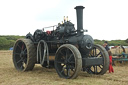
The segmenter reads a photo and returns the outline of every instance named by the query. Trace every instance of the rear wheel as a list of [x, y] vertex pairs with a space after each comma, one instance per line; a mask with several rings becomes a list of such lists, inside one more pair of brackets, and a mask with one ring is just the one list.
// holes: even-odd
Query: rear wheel
[[79, 51], [75, 46], [69, 44], [65, 44], [61, 46], [60, 46], [57, 51], [56, 53], [55, 60], [55, 64], [54, 62], [55, 68], [57, 72], [60, 77], [68, 79], [75, 78], [79, 75], [78, 74], [81, 70], [82, 66], [82, 62], [81, 55]]
[[36, 51], [35, 47], [33, 43], [30, 39], [18, 39], [15, 44], [14, 46], [13, 55], [13, 62], [16, 69], [20, 71], [28, 71], [33, 69], [36, 61]]
[[104, 47], [100, 45], [94, 45], [94, 46], [92, 50], [89, 55], [89, 57], [102, 57], [103, 59], [103, 64], [99, 65], [90, 66], [86, 68], [84, 68], [88, 73], [93, 74], [102, 75], [106, 73], [108, 69], [109, 65], [109, 57], [108, 53]]

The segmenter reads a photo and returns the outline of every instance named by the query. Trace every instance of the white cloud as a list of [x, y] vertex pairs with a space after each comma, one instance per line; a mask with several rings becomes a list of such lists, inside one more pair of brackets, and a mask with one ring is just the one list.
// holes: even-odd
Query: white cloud
[[88, 29], [88, 34], [90, 34], [93, 38], [98, 39], [105, 39], [109, 40], [114, 39], [124, 39], [128, 38], [127, 32], [128, 28], [128, 4], [127, 6], [128, 2], [127, 0], [0, 0], [0, 35], [25, 35], [29, 32], [33, 32], [32, 33], [37, 29], [42, 29], [42, 27], [44, 27], [54, 25], [63, 20], [63, 16], [69, 16], [69, 20], [71, 20], [75, 25], [76, 27], [76, 12], [74, 8], [77, 5], [81, 5], [85, 6], [83, 19], [84, 23], [84, 29]]
[[128, 1], [126, 0], [94, 0], [92, 1], [93, 0], [89, 1], [88, 2], [86, 10], [86, 25], [84, 26], [87, 26], [91, 35], [95, 38], [98, 39], [105, 39], [109, 40], [114, 39], [124, 39], [128, 38], [127, 33], [126, 33], [128, 29], [127, 30], [128, 26], [128, 18], [127, 14], [128, 16], [128, 10], [127, 12], [128, 8]]
[[[26, 33], [36, 30], [36, 29], [41, 26], [40, 25], [41, 23], [37, 21], [36, 20], [37, 15], [38, 15], [44, 11], [48, 9], [54, 8], [56, 5], [57, 3], [58, 5], [59, 0], [53, 0], [55, 1], [47, 0], [35, 0], [37, 1], [33, 0], [1, 0], [0, 3], [0, 23], [1, 23], [0, 27], [1, 31], [0, 30], [0, 35], [26, 35]], [[50, 2], [52, 3], [49, 3]]]

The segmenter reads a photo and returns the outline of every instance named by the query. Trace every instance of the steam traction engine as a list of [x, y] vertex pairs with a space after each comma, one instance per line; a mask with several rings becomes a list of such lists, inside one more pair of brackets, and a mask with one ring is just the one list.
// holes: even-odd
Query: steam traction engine
[[46, 31], [40, 30], [36, 30], [33, 35], [29, 33], [27, 34], [25, 39], [18, 39], [15, 44], [14, 46], [13, 55], [13, 62], [16, 69], [20, 71], [28, 71], [33, 69], [35, 64], [40, 64], [44, 67], [51, 68], [49, 67], [53, 67], [57, 70], [56, 71], [60, 77], [68, 79], [72, 78], [76, 78], [81, 70], [84, 71], [85, 71], [90, 74], [96, 74], [101, 75], [105, 73], [107, 71], [109, 63], [109, 57], [107, 52], [102, 46], [98, 45], [94, 45], [94, 43], [93, 38], [89, 35], [84, 35], [83, 22], [83, 11], [84, 7], [82, 6], [76, 6], [75, 9], [76, 9], [77, 17], [77, 30], [75, 30], [74, 25], [69, 21], [64, 21], [64, 23], [63, 24], [59, 24], [57, 25], [55, 30], [44, 32]]

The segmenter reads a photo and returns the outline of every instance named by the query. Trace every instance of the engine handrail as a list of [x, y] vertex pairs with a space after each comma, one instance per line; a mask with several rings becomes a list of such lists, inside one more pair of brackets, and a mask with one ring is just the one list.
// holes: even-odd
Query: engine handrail
[[53, 31], [55, 26], [56, 27], [59, 25], [52, 25], [54, 26], [43, 27], [42, 29], [44, 32], [44, 28], [47, 28], [45, 29], [53, 27]]

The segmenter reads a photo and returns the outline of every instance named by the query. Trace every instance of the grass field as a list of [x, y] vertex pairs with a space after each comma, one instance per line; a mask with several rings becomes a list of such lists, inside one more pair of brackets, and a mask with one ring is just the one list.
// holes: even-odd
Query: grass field
[[43, 68], [39, 65], [36, 65], [33, 71], [25, 72], [20, 72], [15, 69], [13, 65], [12, 58], [12, 52], [10, 51], [0, 51], [0, 85], [128, 85], [128, 65], [123, 65], [123, 64], [118, 66], [114, 66], [114, 70], [115, 72], [110, 74], [110, 73], [107, 72], [105, 75], [90, 75], [85, 72], [81, 72], [77, 78], [75, 79], [63, 79], [58, 76], [55, 70], [56, 69], [49, 69]]

